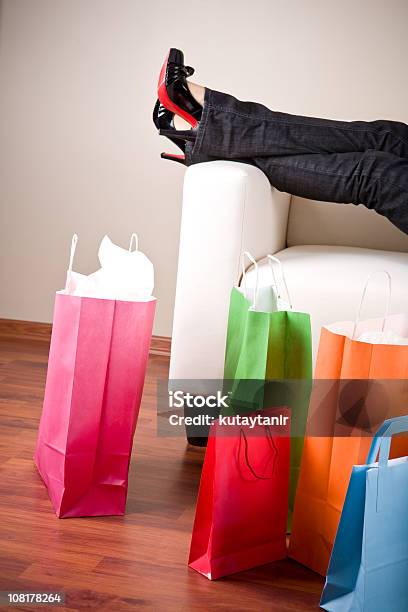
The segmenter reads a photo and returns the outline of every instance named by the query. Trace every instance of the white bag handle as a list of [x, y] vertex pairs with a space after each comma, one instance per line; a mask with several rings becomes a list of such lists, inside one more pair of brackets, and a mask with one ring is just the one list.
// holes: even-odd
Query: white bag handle
[[73, 236], [71, 242], [70, 254], [69, 265], [67, 271], [66, 277], [65, 292], [68, 290], [68, 285], [70, 277], [70, 273], [72, 272], [73, 262], [77, 244], [78, 242], [78, 238], [77, 234], [73, 234]]
[[257, 262], [254, 258], [248, 251], [244, 251], [241, 256], [242, 274], [243, 286], [244, 290], [244, 294], [247, 299], [247, 287], [246, 280], [245, 259], [246, 256], [253, 265], [254, 265], [256, 273], [255, 288], [252, 306], [251, 307], [254, 311], [256, 308], [257, 298], [258, 294], [259, 274], [259, 270]]
[[267, 256], [269, 265], [271, 270], [273, 279], [273, 283], [276, 288], [277, 295], [279, 299], [282, 299], [282, 296], [280, 292], [278, 283], [277, 283], [273, 267], [273, 262], [277, 263], [279, 267], [279, 270], [282, 282], [282, 285], [284, 288], [289, 306], [291, 310], [293, 309], [292, 302], [290, 296], [286, 279], [282, 263], [276, 256], [269, 254]]
[[72, 272], [73, 261], [78, 241], [78, 235], [74, 234], [72, 238], [71, 244], [70, 255], [69, 263], [68, 272]]
[[138, 245], [139, 241], [138, 240], [138, 236], [136, 233], [132, 233], [130, 241], [129, 250], [129, 252], [132, 252], [133, 241], [135, 244], [135, 246], [134, 251], [138, 251]]
[[369, 283], [375, 274], [384, 274], [388, 280], [388, 291], [384, 315], [380, 332], [384, 332], [385, 323], [389, 313], [391, 297], [392, 287], [392, 281], [391, 276], [388, 271], [384, 270], [379, 270], [369, 274], [366, 280], [363, 290], [360, 302], [354, 323], [353, 331], [351, 339], [354, 339], [355, 337], [356, 330], [361, 318], [361, 313], [367, 290]]

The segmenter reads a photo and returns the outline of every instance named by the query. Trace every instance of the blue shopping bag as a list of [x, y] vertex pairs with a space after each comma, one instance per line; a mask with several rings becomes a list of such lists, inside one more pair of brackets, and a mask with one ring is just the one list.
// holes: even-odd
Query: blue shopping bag
[[[320, 604], [323, 609], [332, 612], [407, 612], [408, 608], [408, 457], [389, 460], [391, 435], [408, 431], [408, 415], [386, 420], [373, 438], [366, 465], [354, 466], [334, 545]], [[380, 459], [376, 462], [378, 452]]]

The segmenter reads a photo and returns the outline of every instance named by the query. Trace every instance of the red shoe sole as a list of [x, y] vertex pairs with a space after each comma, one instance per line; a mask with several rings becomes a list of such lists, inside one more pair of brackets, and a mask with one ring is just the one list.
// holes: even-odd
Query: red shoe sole
[[164, 152], [164, 153], [161, 154], [166, 156], [166, 158], [175, 158], [185, 160], [185, 156], [182, 154], [173, 154]]
[[181, 154], [161, 153], [161, 158], [181, 163], [185, 165], [185, 156]]
[[198, 125], [198, 121], [191, 115], [172, 102], [173, 101], [169, 98], [166, 86], [166, 76], [169, 57], [170, 51], [169, 51], [162, 66], [159, 77], [158, 86], [158, 97], [161, 103], [169, 110], [173, 112], [185, 120], [194, 128]]

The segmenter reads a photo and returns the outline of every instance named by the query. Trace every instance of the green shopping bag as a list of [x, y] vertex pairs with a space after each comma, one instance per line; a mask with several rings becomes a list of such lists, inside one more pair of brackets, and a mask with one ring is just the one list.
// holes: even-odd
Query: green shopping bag
[[[268, 259], [271, 266], [272, 284], [267, 287], [259, 287], [258, 266], [254, 258], [246, 251], [242, 258], [243, 280], [243, 288], [234, 287], [231, 292], [225, 358], [224, 375], [229, 395], [228, 408], [223, 410], [223, 415], [243, 414], [275, 406], [289, 406], [291, 414], [291, 459], [289, 497], [289, 509], [293, 509], [296, 488], [299, 472], [312, 380], [312, 362], [310, 316], [306, 313], [293, 311], [281, 261], [269, 254]], [[255, 267], [256, 275], [255, 288], [251, 291], [247, 289], [244, 261], [244, 256], [248, 258]], [[280, 282], [277, 283], [272, 262], [278, 263], [280, 270]], [[281, 288], [285, 290], [287, 301], [283, 299]]]

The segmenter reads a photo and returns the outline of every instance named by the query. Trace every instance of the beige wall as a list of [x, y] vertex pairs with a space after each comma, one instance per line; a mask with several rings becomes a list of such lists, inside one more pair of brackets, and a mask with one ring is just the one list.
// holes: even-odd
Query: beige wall
[[141, 245], [156, 267], [156, 294], [159, 299], [155, 333], [170, 336], [176, 273], [183, 167], [159, 159], [160, 150], [173, 148], [155, 134], [151, 120], [158, 71], [168, 46], [178, 46], [186, 51], [186, 60], [197, 68], [196, 80], [246, 99], [255, 99], [281, 111], [337, 118], [372, 119], [382, 117], [408, 121], [407, 51], [408, 2], [402, 0], [215, 0], [151, 0], [2, 0], [0, 40], [0, 225], [1, 289], [0, 317], [51, 321], [54, 290], [62, 287], [72, 232], [80, 235], [76, 269], [89, 273], [97, 267], [96, 246], [105, 233], [125, 247], [131, 232], [139, 232]]

